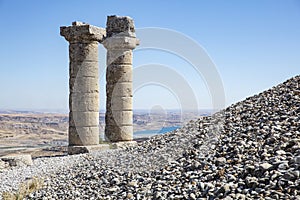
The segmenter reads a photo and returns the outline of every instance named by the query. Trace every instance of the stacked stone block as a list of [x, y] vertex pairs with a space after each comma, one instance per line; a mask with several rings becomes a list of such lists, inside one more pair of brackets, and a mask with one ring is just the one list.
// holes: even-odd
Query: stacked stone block
[[61, 27], [60, 33], [69, 43], [69, 72], [70, 76], [69, 81], [69, 88], [70, 92], [69, 97], [69, 146], [77, 146], [94, 145], [99, 144], [99, 91], [98, 68], [98, 43], [101, 42], [105, 34], [105, 30], [91, 25], [80, 22], [73, 22], [71, 26], [65, 27]]
[[129, 17], [109, 16], [108, 15], [106, 31], [106, 37], [102, 43], [107, 50], [106, 91], [107, 100], [106, 104], [105, 129], [105, 135], [108, 140], [112, 142], [125, 141], [131, 141], [133, 138], [133, 127], [132, 94], [132, 50], [139, 44], [139, 40], [136, 38], [133, 20]]

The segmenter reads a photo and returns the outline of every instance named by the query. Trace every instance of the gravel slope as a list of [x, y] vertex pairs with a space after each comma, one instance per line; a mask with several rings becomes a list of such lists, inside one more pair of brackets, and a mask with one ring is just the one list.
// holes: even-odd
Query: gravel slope
[[[70, 156], [63, 158], [65, 164], [50, 173], [46, 169], [44, 173], [46, 177], [46, 187], [30, 195], [29, 198], [46, 199], [121, 199], [125, 198], [132, 199], [258, 199], [300, 199], [300, 75], [264, 92], [233, 105], [211, 117], [204, 117], [194, 122], [191, 122], [181, 129], [160, 136], [156, 136], [136, 147], [77, 156]], [[5, 174], [1, 174], [0, 182], [5, 177], [20, 169], [15, 169]], [[54, 163], [53, 159], [47, 159], [52, 167]], [[40, 170], [35, 169], [33, 174]]]

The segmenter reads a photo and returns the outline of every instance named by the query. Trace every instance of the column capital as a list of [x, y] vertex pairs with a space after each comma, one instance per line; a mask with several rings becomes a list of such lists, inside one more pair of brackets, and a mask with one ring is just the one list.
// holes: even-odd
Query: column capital
[[114, 50], [112, 49], [118, 50], [122, 50], [120, 49], [128, 50], [126, 49], [132, 50], [136, 48], [139, 44], [139, 39], [135, 38], [136, 37], [131, 37], [119, 35], [114, 35], [114, 36], [104, 39], [104, 41], [102, 43], [105, 48], [109, 50]]
[[139, 40], [136, 38], [134, 24], [133, 19], [127, 16], [123, 17], [114, 15], [107, 17], [106, 32], [107, 33], [106, 37], [102, 43], [106, 49], [112, 50], [113, 49], [127, 49], [131, 50], [135, 48], [139, 44]]
[[60, 27], [60, 35], [64, 37], [65, 37], [65, 39], [71, 43], [76, 42], [89, 42], [96, 41], [101, 42], [105, 36], [106, 32], [105, 29], [94, 26], [81, 22], [74, 22], [73, 21], [72, 26], [64, 26]]

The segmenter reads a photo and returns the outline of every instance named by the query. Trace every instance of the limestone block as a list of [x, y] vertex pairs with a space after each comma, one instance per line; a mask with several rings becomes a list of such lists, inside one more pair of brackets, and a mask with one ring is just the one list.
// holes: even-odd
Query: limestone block
[[132, 97], [132, 83], [130, 82], [119, 82], [115, 84], [111, 84], [107, 83], [106, 88], [107, 96], [108, 98], [113, 97], [111, 98], [120, 97]]
[[128, 125], [132, 125], [133, 121], [133, 112], [131, 111], [125, 111], [121, 110], [121, 111], [112, 110], [108, 111], [106, 111], [106, 125], [114, 125], [119, 126]]
[[123, 142], [122, 141], [118, 142], [115, 142], [111, 144], [112, 148], [117, 149], [121, 148], [132, 147], [137, 145], [137, 142], [135, 141], [127, 141]]
[[118, 97], [114, 98], [107, 98], [106, 101], [106, 108], [112, 111], [116, 111], [120, 110], [127, 111], [131, 111], [133, 106], [132, 101], [132, 97]]
[[71, 77], [69, 81], [70, 92], [87, 93], [98, 93], [99, 91], [99, 86], [98, 77], [78, 77], [74, 78]]
[[96, 61], [85, 61], [81, 62], [70, 62], [70, 66], [69, 71], [70, 76], [74, 78], [77, 77], [98, 77], [99, 75], [98, 68], [98, 62]]
[[93, 112], [98, 112], [99, 110], [99, 93], [72, 93], [69, 95], [70, 103], [70, 107], [73, 112], [77, 111], [88, 112], [95, 111]]
[[107, 67], [106, 74], [106, 81], [110, 84], [114, 84], [118, 82], [132, 82], [132, 66], [130, 65], [111, 65]]
[[78, 154], [89, 153], [98, 151], [102, 151], [110, 149], [110, 145], [108, 144], [99, 144], [97, 145], [81, 146], [69, 146], [68, 149], [68, 154], [71, 155]]
[[102, 43], [106, 49], [113, 50], [122, 50], [120, 49], [127, 50], [133, 50], [138, 44], [139, 46], [139, 41], [137, 38], [133, 37], [128, 37], [123, 35], [123, 34], [119, 34], [105, 39]]
[[125, 64], [132, 65], [132, 61], [133, 57], [132, 54], [132, 50], [128, 50], [120, 49], [122, 50], [116, 49], [108, 49], [107, 54], [107, 65], [112, 65]]
[[133, 140], [133, 126], [114, 126], [106, 125], [105, 131], [105, 135], [108, 140], [112, 142], [125, 141], [129, 141]]
[[76, 126], [75, 128], [73, 123], [73, 126], [71, 126], [72, 124], [69, 125], [68, 136], [69, 142], [69, 146], [77, 145], [81, 146], [79, 145], [83, 145], [83, 144], [77, 131]]
[[0, 173], [1, 171], [1, 170], [9, 167], [9, 163], [5, 162], [0, 159]]
[[0, 158], [0, 160], [1, 160], [9, 164], [9, 166], [29, 166], [33, 165], [32, 158], [30, 154], [12, 154], [10, 155], [4, 156]]
[[69, 146], [84, 145], [95, 145], [99, 144], [99, 127], [97, 126], [85, 127], [75, 126], [77, 127], [71, 126], [69, 128]]
[[92, 61], [98, 61], [98, 42], [92, 42], [90, 43], [70, 43], [69, 48], [69, 58], [71, 62], [75, 62]]
[[99, 124], [99, 112], [89, 112], [71, 111], [69, 114], [70, 118], [69, 121], [69, 125], [72, 126], [76, 127], [79, 126], [98, 126]]
[[66, 40], [72, 43], [73, 42], [83, 42], [96, 41], [101, 42], [103, 38], [104, 38], [106, 34], [106, 30], [105, 29], [94, 26], [81, 22], [74, 22], [73, 21], [72, 26], [64, 26], [60, 27], [60, 35], [64, 37], [65, 37]]

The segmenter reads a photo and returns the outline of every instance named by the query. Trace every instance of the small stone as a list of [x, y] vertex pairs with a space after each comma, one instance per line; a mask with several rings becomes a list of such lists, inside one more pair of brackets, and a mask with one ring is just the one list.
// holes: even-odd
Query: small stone
[[132, 181], [127, 184], [132, 187], [137, 187], [137, 182], [136, 181]]
[[226, 158], [222, 157], [220, 157], [216, 159], [216, 163], [217, 165], [221, 165], [226, 163]]
[[236, 199], [245, 200], [246, 198], [247, 197], [243, 194], [236, 194]]
[[214, 185], [212, 183], [208, 182], [209, 183], [204, 183], [206, 188], [209, 189], [215, 188], [214, 187]]
[[111, 187], [113, 188], [108, 188], [108, 191], [113, 192], [113, 193], [118, 191], [118, 188], [116, 187]]
[[228, 181], [235, 181], [237, 179], [234, 175], [230, 174], [228, 174], [227, 177], [228, 177]]
[[0, 159], [0, 170], [3, 169], [7, 168], [9, 165], [8, 163], [3, 161]]
[[230, 190], [230, 185], [228, 184], [224, 184], [226, 185], [222, 185], [224, 186], [222, 187], [225, 193], [229, 192]]
[[286, 172], [283, 176], [283, 178], [287, 180], [292, 180], [290, 181], [295, 180], [299, 177], [299, 171], [288, 171], [290, 172]]
[[297, 178], [299, 178], [300, 176], [300, 171], [298, 170], [296, 171], [292, 171], [291, 173]]
[[273, 165], [272, 165], [268, 163], [264, 163], [259, 166], [264, 170], [266, 170], [270, 169]]
[[294, 162], [299, 165], [300, 165], [300, 156], [297, 156], [294, 158]]
[[256, 177], [247, 177], [246, 179], [246, 183], [248, 186], [248, 187], [252, 188], [256, 188], [259, 183], [258, 182]]
[[133, 198], [133, 194], [132, 193], [128, 193], [127, 196], [128, 200], [129, 199]]
[[245, 166], [246, 170], [249, 170], [250, 171], [255, 169], [255, 166], [251, 165], [247, 165]]
[[277, 150], [276, 153], [278, 155], [285, 155], [287, 153], [283, 150]]
[[289, 166], [287, 162], [284, 162], [278, 165], [278, 169], [283, 170], [289, 169], [288, 168]]
[[194, 193], [190, 193], [190, 195], [189, 195], [191, 199], [196, 199], [196, 195]]
[[115, 179], [112, 179], [112, 183], [115, 185], [116, 183], [118, 185], [120, 182], [121, 181], [117, 178], [113, 178]]
[[200, 187], [200, 190], [203, 191], [205, 190], [205, 184], [202, 182], [199, 183]]

